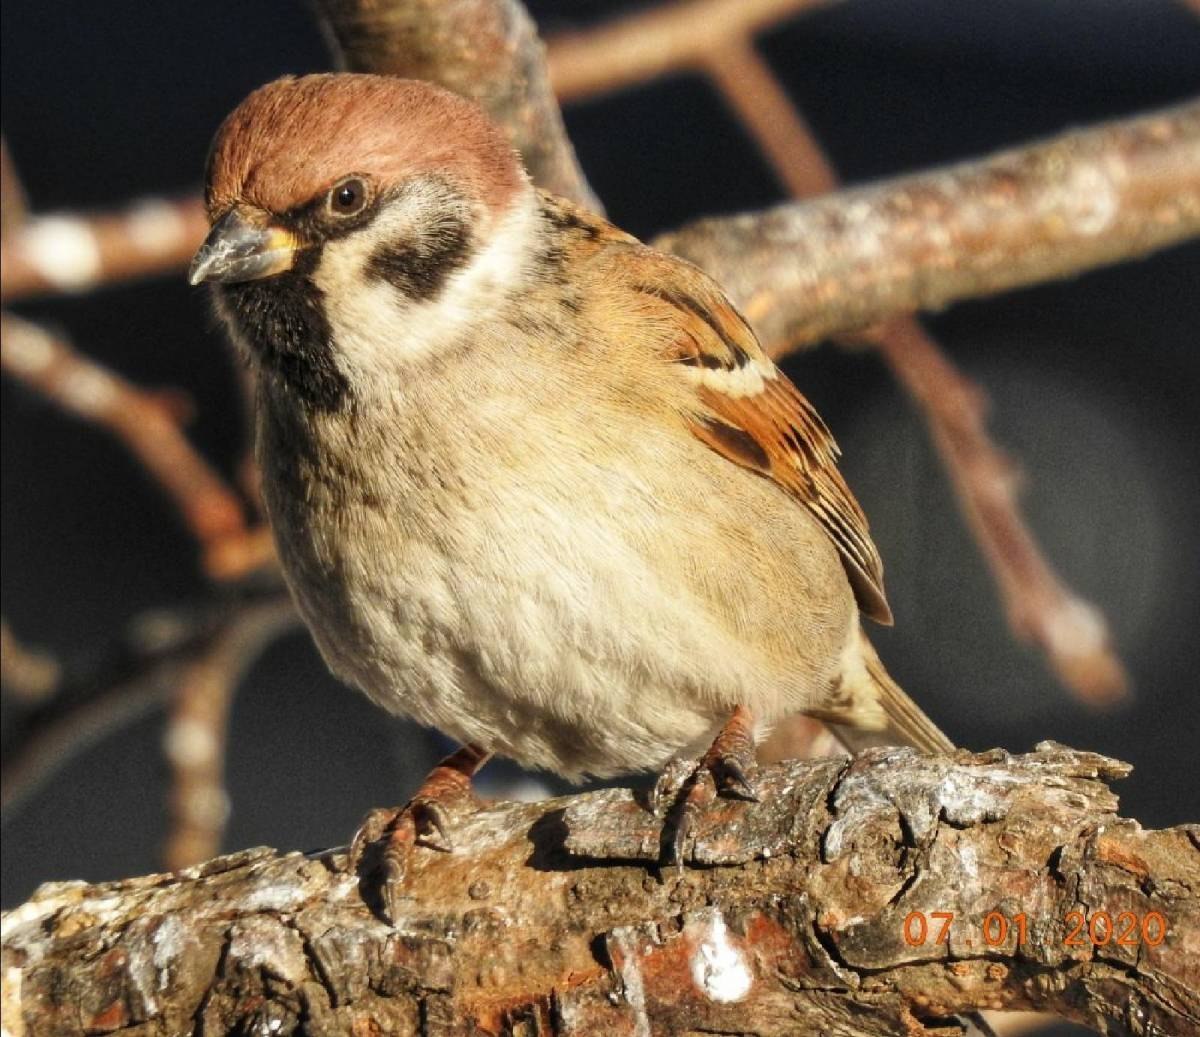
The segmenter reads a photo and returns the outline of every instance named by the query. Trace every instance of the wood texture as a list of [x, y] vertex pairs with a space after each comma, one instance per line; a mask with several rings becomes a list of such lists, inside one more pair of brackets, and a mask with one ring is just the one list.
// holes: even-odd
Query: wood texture
[[[762, 803], [712, 800], [697, 817], [681, 869], [657, 868], [662, 828], [632, 792], [619, 788], [535, 804], [498, 803], [458, 823], [456, 853], [418, 852], [410, 871], [410, 907], [395, 929], [380, 920], [360, 878], [340, 873], [341, 851], [307, 855], [256, 848], [177, 873], [102, 885], [51, 883], [3, 918], [4, 1020], [11, 1035], [222, 1033], [344, 1035], [387, 1033], [552, 1035], [781, 1034], [879, 1035], [959, 1032], [949, 1013], [979, 1008], [1047, 1010], [1111, 1033], [1200, 1034], [1200, 838], [1196, 825], [1151, 832], [1115, 815], [1116, 799], [1103, 782], [1129, 770], [1118, 762], [1044, 742], [1034, 753], [922, 756], [910, 750], [873, 750], [855, 759], [788, 764], [762, 772]], [[1082, 911], [1100, 937], [1099, 912], [1138, 919], [1136, 943], [1082, 941], [1068, 946], [1072, 911]], [[954, 914], [944, 943], [934, 911]], [[1139, 927], [1156, 913], [1164, 922], [1146, 938]], [[917, 913], [929, 923], [926, 939], [917, 941]], [[1018, 946], [1019, 915], [1025, 915], [1026, 942]]]
[[654, 245], [695, 262], [721, 284], [741, 307], [772, 356], [899, 313], [939, 309], [957, 300], [988, 295], [1140, 256], [1200, 235], [1200, 103], [1194, 102], [1155, 113], [1060, 135], [1051, 140], [966, 163], [749, 214], [701, 219], [655, 240]]

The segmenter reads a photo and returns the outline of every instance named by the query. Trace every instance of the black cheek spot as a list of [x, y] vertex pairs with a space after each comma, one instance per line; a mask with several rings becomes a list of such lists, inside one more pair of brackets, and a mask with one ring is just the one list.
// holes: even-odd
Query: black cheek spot
[[366, 266], [367, 276], [388, 282], [413, 300], [426, 301], [435, 298], [441, 291], [449, 276], [464, 265], [473, 251], [470, 231], [465, 221], [456, 218], [443, 220], [418, 239], [384, 243], [371, 256]]

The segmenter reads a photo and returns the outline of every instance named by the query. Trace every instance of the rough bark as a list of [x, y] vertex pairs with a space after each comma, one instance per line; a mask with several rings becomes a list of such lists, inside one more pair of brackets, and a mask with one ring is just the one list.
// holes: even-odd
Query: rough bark
[[1133, 258], [1200, 235], [1200, 103], [1193, 102], [1157, 113], [1060, 135], [1048, 141], [959, 165], [745, 215], [702, 219], [656, 239], [655, 246], [688, 258], [711, 274], [738, 302], [773, 355], [900, 313], [940, 309], [950, 303], [1075, 274], [1108, 263]]
[[[417, 850], [409, 870], [409, 912], [394, 929], [380, 920], [360, 878], [340, 873], [341, 851], [309, 855], [256, 848], [177, 873], [101, 885], [51, 883], [3, 918], [4, 1019], [12, 1037], [117, 1032], [142, 1036], [189, 1033], [636, 1035], [697, 1033], [873, 1035], [958, 1032], [949, 1014], [976, 1008], [1045, 1009], [1113, 1034], [1200, 1034], [1200, 832], [1195, 825], [1151, 832], [1115, 815], [1116, 800], [1102, 781], [1127, 773], [1126, 764], [1046, 743], [1027, 756], [995, 752], [926, 758], [908, 750], [874, 750], [855, 759], [788, 764], [763, 770], [761, 803], [710, 800], [696, 815], [681, 868], [658, 868], [661, 826], [632, 792], [614, 789], [535, 804], [498, 803], [458, 822], [454, 854]], [[1084, 926], [1074, 945], [1072, 912], [1083, 912]], [[945, 939], [935, 912], [953, 913]]]

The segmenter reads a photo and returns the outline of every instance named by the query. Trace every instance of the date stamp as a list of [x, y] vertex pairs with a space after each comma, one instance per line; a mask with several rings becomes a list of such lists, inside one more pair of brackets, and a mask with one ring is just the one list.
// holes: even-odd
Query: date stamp
[[[1062, 919], [1062, 945], [1072, 947], [1117, 945], [1157, 947], [1165, 941], [1168, 927], [1165, 917], [1158, 911], [1142, 913], [1123, 911], [1114, 916], [1106, 911], [1068, 911]], [[906, 944], [913, 947], [949, 942], [952, 930], [957, 931], [968, 924], [981, 938], [985, 945], [994, 947], [1004, 945], [1014, 936], [1018, 946], [1028, 943], [1030, 922], [1027, 915], [1022, 912], [1007, 914], [998, 910], [990, 912], [979, 922], [956, 921], [954, 912], [938, 911], [928, 912], [912, 911], [904, 918], [902, 935]]]

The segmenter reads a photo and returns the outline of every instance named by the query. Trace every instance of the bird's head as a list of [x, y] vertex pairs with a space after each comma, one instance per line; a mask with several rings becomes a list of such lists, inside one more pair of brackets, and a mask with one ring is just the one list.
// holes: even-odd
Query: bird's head
[[525, 254], [534, 210], [532, 188], [507, 138], [474, 104], [431, 84], [373, 75], [329, 74], [282, 78], [255, 91], [233, 111], [216, 134], [207, 169], [206, 202], [213, 229], [191, 263], [190, 282], [213, 284], [219, 312], [259, 369], [308, 404], [323, 409], [341, 408], [356, 391], [393, 376], [402, 364], [453, 339], [456, 327], [515, 284]]

